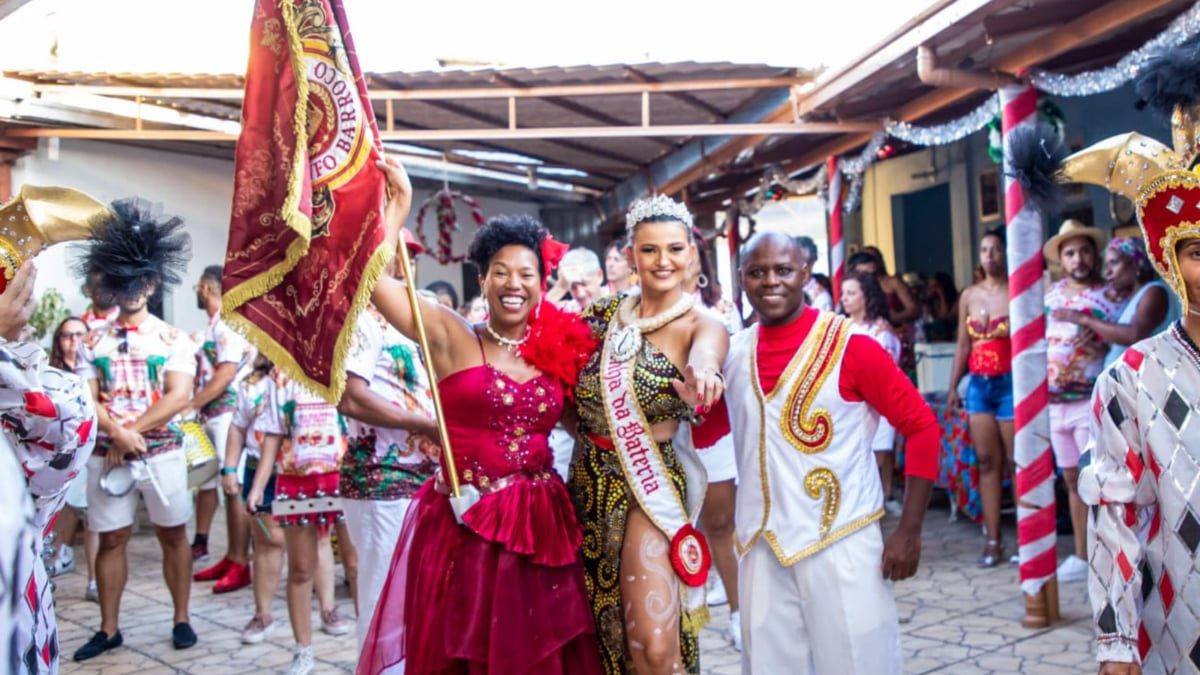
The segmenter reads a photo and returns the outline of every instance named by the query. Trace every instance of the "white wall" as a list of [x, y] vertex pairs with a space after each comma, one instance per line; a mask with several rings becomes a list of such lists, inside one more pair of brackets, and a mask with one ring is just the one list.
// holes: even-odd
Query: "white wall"
[[[105, 202], [136, 196], [162, 205], [163, 213], [182, 217], [191, 237], [193, 255], [184, 282], [167, 297], [163, 310], [169, 321], [188, 332], [202, 330], [205, 325], [204, 312], [196, 307], [193, 285], [206, 265], [222, 263], [225, 253], [232, 192], [233, 162], [100, 142], [63, 140], [56, 160], [49, 159], [45, 140], [38, 150], [16, 162], [13, 174], [14, 193], [23, 184], [60, 185], [81, 190]], [[37, 294], [54, 287], [64, 295], [72, 312], [81, 313], [88, 304], [80, 292], [81, 280], [74, 275], [75, 246], [67, 244], [54, 247], [38, 257]]]
[[[13, 193], [23, 184], [60, 185], [81, 190], [105, 202], [135, 195], [161, 205], [165, 214], [181, 216], [191, 237], [193, 254], [184, 282], [167, 297], [164, 308], [166, 319], [187, 332], [202, 330], [206, 324], [203, 312], [196, 307], [192, 287], [205, 266], [223, 263], [227, 242], [232, 189], [233, 162], [95, 141], [62, 140], [57, 159], [50, 159], [46, 140], [37, 151], [17, 161], [13, 174]], [[63, 244], [44, 252], [37, 260], [39, 271], [37, 294], [54, 287], [63, 294], [72, 313], [81, 313], [89, 303], [80, 293], [81, 280], [72, 272], [77, 255], [75, 245]], [[418, 278], [422, 286], [436, 279], [446, 279], [462, 292], [460, 265], [439, 266], [429, 255], [418, 260]], [[538, 204], [479, 197], [485, 217], [519, 212], [538, 216]], [[454, 235], [453, 253], [463, 254], [476, 228], [465, 205], [458, 207], [461, 230]], [[433, 246], [436, 241], [436, 218], [431, 207], [426, 217], [426, 237]], [[415, 227], [416, 209], [430, 194], [430, 190], [417, 190], [408, 226]]]

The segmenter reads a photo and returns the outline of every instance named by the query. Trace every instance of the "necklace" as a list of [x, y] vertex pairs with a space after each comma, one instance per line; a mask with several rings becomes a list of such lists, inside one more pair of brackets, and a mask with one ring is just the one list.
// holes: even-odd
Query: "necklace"
[[515, 350], [524, 344], [528, 339], [530, 331], [528, 325], [522, 338], [516, 340], [502, 336], [493, 329], [489, 322], [485, 322], [484, 325], [487, 332], [495, 341], [505, 348], [511, 353], [515, 353]]
[[620, 363], [635, 357], [640, 349], [645, 334], [658, 330], [691, 310], [698, 300], [694, 294], [684, 294], [674, 305], [659, 314], [643, 318], [637, 317], [636, 313], [642, 299], [640, 295], [626, 297], [618, 307], [617, 317], [620, 327], [614, 331], [608, 343], [611, 356]]

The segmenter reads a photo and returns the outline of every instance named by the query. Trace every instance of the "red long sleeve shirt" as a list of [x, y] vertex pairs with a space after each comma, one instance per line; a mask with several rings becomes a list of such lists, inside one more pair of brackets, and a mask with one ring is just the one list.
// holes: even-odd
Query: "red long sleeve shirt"
[[[855, 334], [850, 337], [842, 357], [839, 392], [846, 401], [864, 401], [889, 421], [906, 440], [905, 450], [906, 474], [932, 480], [937, 478], [940, 437], [936, 419], [931, 409], [910, 381], [877, 342], [867, 335]], [[818, 315], [818, 310], [807, 307], [795, 321], [781, 326], [758, 326], [759, 334], [756, 354], [759, 380], [763, 392], [770, 392], [813, 327]]]

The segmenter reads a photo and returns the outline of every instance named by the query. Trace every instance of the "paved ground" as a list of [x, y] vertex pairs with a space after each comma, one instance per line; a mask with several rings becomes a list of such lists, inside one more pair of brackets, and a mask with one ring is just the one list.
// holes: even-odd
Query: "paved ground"
[[[926, 524], [922, 566], [917, 578], [899, 584], [896, 590], [908, 673], [989, 673], [1064, 674], [1096, 671], [1091, 654], [1091, 634], [1084, 585], [1080, 582], [1060, 588], [1063, 621], [1049, 630], [1031, 631], [1019, 626], [1023, 612], [1014, 565], [979, 571], [973, 564], [982, 544], [979, 528], [965, 521], [948, 523], [946, 510], [931, 510]], [[239, 632], [253, 611], [249, 590], [218, 596], [209, 593], [209, 584], [195, 584], [192, 594], [192, 622], [200, 637], [198, 646], [177, 652], [170, 645], [171, 608], [160, 571], [157, 545], [151, 533], [143, 532], [131, 541], [131, 577], [122, 608], [124, 647], [80, 665], [69, 661], [70, 656], [96, 629], [99, 623], [98, 605], [83, 600], [86, 578], [79, 570], [58, 578], [58, 617], [65, 672], [110, 675], [176, 673], [235, 675], [239, 673], [277, 673], [290, 664], [292, 643], [282, 588], [275, 604], [275, 617], [280, 626], [268, 643], [243, 647]], [[714, 608], [714, 621], [702, 634], [703, 672], [724, 675], [740, 674], [739, 655], [723, 637], [728, 620], [727, 607]], [[355, 657], [354, 636], [332, 637], [317, 632], [313, 642], [319, 673], [352, 672]], [[344, 616], [352, 616], [352, 605], [343, 587], [338, 593]], [[223, 550], [223, 532], [216, 532], [216, 551]], [[1008, 531], [1005, 540], [1015, 542], [1015, 532]], [[1063, 537], [1059, 551], [1071, 544]], [[82, 562], [82, 548], [76, 558]]]

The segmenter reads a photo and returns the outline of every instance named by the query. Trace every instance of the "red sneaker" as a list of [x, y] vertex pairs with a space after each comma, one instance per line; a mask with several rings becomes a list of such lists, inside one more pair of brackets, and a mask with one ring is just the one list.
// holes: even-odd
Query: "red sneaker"
[[224, 576], [214, 585], [213, 592], [218, 594], [235, 591], [251, 585], [251, 570], [249, 564], [239, 564], [231, 562], [228, 570]]
[[205, 569], [197, 571], [193, 576], [193, 580], [198, 582], [209, 581], [213, 581], [224, 577], [234, 563], [227, 557], [223, 557], [219, 562]]

